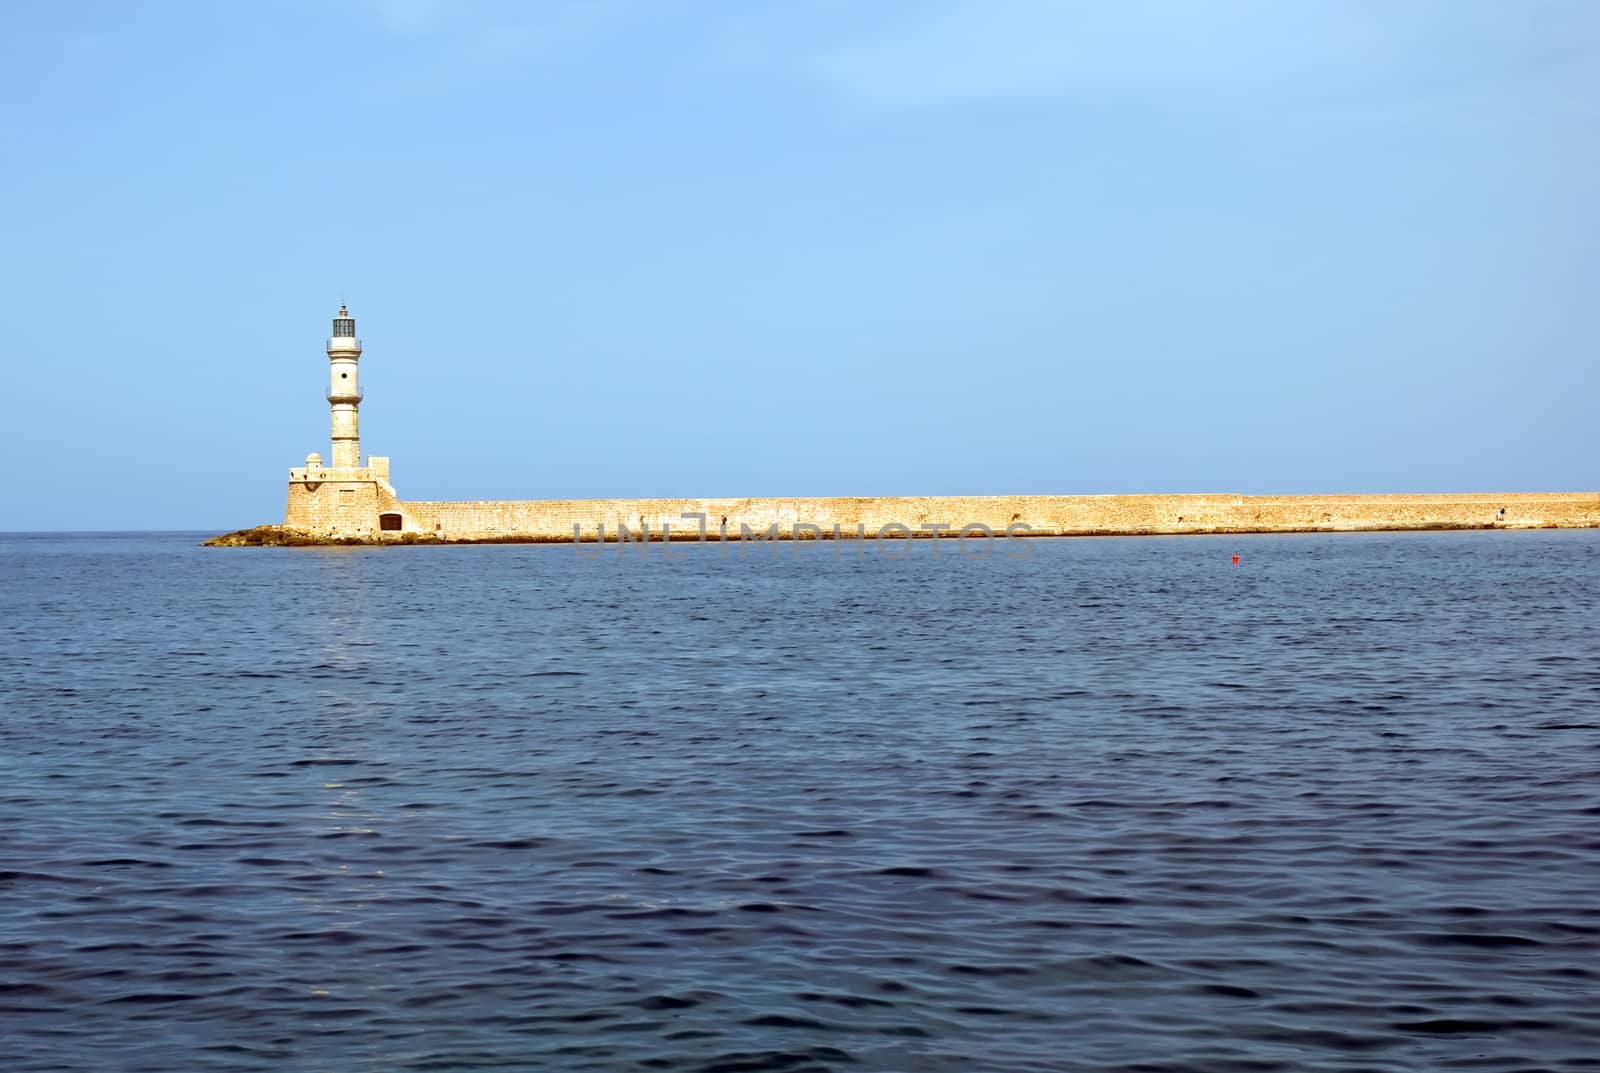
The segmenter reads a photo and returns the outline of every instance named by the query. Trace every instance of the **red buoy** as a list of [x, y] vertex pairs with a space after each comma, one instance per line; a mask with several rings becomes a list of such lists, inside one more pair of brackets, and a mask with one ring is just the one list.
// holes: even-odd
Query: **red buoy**
[[1239, 565], [1240, 559], [1239, 555], [1235, 554], [1232, 557], [1232, 565]]

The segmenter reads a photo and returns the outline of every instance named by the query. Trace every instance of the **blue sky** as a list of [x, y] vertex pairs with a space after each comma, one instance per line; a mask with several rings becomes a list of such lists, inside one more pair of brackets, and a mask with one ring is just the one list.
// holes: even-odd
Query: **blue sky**
[[323, 341], [342, 297], [363, 337], [363, 450], [390, 456], [404, 498], [1183, 492], [1259, 493], [1596, 489], [1599, 485], [1600, 6], [1589, 2], [1092, 3], [996, 2], [690, 2], [12, 3], [0, 7], [3, 444], [11, 464], [0, 529], [231, 528], [281, 518], [288, 467], [329, 446]]

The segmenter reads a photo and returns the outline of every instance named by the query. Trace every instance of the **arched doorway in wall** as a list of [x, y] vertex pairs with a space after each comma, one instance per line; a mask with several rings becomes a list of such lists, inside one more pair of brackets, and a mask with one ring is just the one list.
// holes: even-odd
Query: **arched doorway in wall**
[[403, 520], [401, 514], [396, 512], [387, 512], [379, 514], [380, 531], [401, 531]]

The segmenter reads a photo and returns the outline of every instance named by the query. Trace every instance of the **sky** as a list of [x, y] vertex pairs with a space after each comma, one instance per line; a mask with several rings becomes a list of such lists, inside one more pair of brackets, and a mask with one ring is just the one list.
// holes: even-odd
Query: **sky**
[[330, 450], [324, 341], [342, 299], [362, 336], [362, 451], [389, 456], [402, 499], [1202, 492], [1285, 493], [1596, 490], [1600, 452], [1600, 3], [1526, 0], [1051, 2], [1040, 0], [585, 0], [575, 3], [407, 0], [140, 4], [10, 0], [0, 6], [0, 444], [9, 463], [0, 530], [230, 529], [282, 519], [288, 468]]

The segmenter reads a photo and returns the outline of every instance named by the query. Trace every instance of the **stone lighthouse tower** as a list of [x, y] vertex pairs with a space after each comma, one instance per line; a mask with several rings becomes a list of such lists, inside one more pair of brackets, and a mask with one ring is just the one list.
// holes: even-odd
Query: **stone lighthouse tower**
[[355, 334], [355, 320], [342, 303], [326, 345], [330, 376], [326, 398], [331, 408], [332, 456], [327, 466], [316, 452], [307, 456], [305, 466], [290, 468], [285, 525], [326, 536], [363, 536], [388, 531], [402, 532], [406, 526], [406, 507], [397, 498], [389, 480], [389, 458], [371, 455], [362, 466], [358, 414], [363, 395], [357, 373], [362, 344]]
[[331, 406], [332, 453], [331, 467], [337, 469], [354, 469], [360, 467], [360, 445], [358, 411], [362, 396], [358, 376], [358, 364], [363, 347], [355, 332], [355, 321], [342, 302], [341, 307], [332, 324], [332, 335], [325, 347], [330, 363], [330, 384], [327, 399]]

